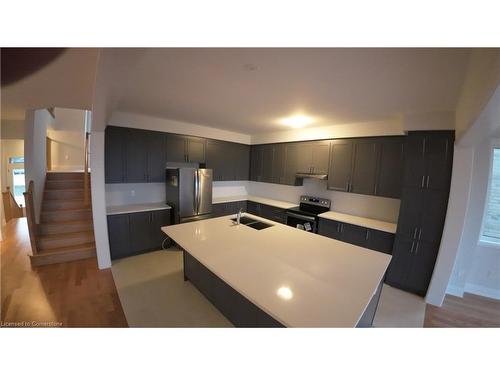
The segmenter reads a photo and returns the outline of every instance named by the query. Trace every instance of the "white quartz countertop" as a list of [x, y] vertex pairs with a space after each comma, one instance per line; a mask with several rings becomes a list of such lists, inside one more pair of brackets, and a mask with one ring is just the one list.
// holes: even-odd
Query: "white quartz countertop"
[[238, 196], [217, 197], [212, 199], [213, 204], [231, 202], [242, 201], [247, 200], [272, 206], [284, 209], [287, 209], [298, 206], [298, 203], [294, 203], [283, 201], [266, 198], [259, 197], [250, 195], [242, 195]]
[[391, 256], [297, 229], [248, 214], [244, 214], [275, 225], [260, 231], [246, 226], [233, 224], [229, 216], [163, 227], [163, 231], [189, 253], [225, 282], [272, 317], [288, 327], [355, 327], [374, 294], [389, 264]]
[[161, 203], [153, 203], [133, 204], [113, 206], [106, 206], [107, 215], [121, 214], [138, 212], [153, 211], [158, 210], [171, 209], [172, 208], [164, 203], [160, 202]]
[[333, 211], [330, 211], [317, 215], [321, 218], [338, 221], [345, 223], [351, 224], [373, 229], [382, 231], [390, 233], [396, 233], [397, 225], [396, 223], [387, 222], [378, 220], [361, 217], [337, 212]]

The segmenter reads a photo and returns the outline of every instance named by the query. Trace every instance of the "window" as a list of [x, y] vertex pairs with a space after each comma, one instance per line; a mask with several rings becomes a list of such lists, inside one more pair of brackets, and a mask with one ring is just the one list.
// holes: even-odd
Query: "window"
[[488, 193], [483, 222], [483, 226], [481, 236], [481, 241], [499, 244], [500, 246], [500, 143], [496, 143], [492, 149], [492, 154], [490, 176], [488, 184]]
[[9, 164], [24, 163], [24, 157], [10, 157], [9, 160]]

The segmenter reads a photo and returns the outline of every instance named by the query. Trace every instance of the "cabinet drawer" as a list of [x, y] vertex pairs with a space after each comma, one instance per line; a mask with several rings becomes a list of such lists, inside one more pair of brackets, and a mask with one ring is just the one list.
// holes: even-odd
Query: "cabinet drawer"
[[334, 239], [339, 240], [341, 240], [341, 225], [343, 224], [337, 221], [320, 218], [319, 223], [318, 230], [318, 234]]

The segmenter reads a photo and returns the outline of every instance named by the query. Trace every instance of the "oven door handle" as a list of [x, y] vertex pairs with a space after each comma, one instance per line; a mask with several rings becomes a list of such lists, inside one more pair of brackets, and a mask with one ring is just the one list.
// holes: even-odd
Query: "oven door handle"
[[302, 215], [294, 213], [288, 212], [286, 212], [286, 215], [295, 218], [310, 221], [315, 221], [315, 217]]

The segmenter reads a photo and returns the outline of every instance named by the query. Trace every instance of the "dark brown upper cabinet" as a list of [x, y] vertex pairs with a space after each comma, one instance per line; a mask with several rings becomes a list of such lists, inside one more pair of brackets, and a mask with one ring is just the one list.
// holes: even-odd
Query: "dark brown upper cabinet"
[[328, 175], [327, 188], [331, 190], [345, 191], [348, 192], [350, 187], [352, 169], [353, 153], [354, 148], [353, 141], [348, 139], [349, 140], [335, 140], [331, 141], [330, 161]]
[[155, 182], [163, 182], [165, 178], [165, 166], [166, 162], [165, 141], [165, 133], [142, 130], [107, 126], [105, 133], [105, 169], [106, 183], [132, 183]]
[[105, 183], [122, 183], [126, 180], [125, 176], [126, 162], [125, 164], [127, 135], [127, 128], [107, 126], [105, 130]]
[[167, 160], [170, 162], [182, 162], [201, 163], [205, 163], [206, 143], [206, 139], [194, 137], [169, 134], [167, 137]]
[[349, 192], [368, 195], [374, 195], [376, 191], [376, 183], [379, 148], [379, 142], [375, 139], [366, 138], [368, 139], [354, 140], [354, 152], [349, 190]]
[[207, 140], [206, 161], [206, 167], [212, 169], [213, 169], [213, 177], [214, 181], [229, 181], [248, 180], [249, 176], [250, 152], [250, 147], [247, 145], [222, 141], [216, 140]]
[[379, 140], [379, 157], [375, 195], [386, 197], [399, 199], [401, 196], [403, 173], [404, 161], [404, 147], [405, 137], [384, 137]]

